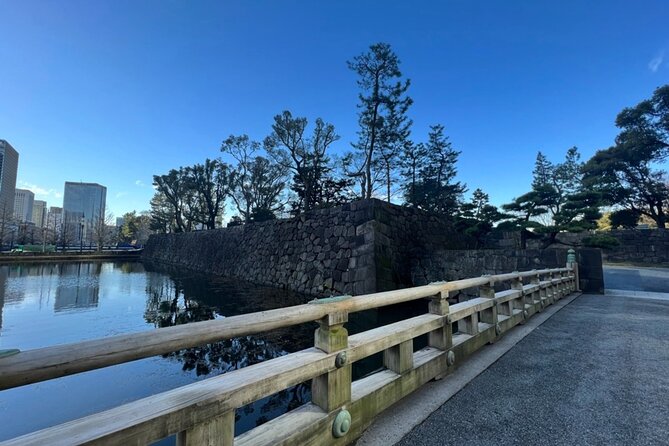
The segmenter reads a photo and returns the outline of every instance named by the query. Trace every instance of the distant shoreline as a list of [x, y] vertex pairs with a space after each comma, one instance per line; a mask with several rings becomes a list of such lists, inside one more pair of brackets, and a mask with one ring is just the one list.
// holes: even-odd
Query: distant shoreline
[[131, 251], [93, 252], [75, 253], [71, 252], [59, 253], [52, 252], [46, 253], [42, 253], [36, 252], [15, 254], [15, 253], [0, 254], [0, 264], [25, 263], [58, 262], [73, 262], [93, 260], [137, 260], [141, 259], [142, 250], [135, 250]]

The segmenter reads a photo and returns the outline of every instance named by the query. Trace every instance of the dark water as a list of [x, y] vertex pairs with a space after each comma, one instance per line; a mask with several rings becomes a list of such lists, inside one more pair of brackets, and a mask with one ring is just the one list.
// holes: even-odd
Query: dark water
[[[291, 292], [183, 272], [149, 269], [140, 263], [128, 262], [87, 263], [0, 265], [0, 349], [17, 348], [24, 350], [139, 331], [304, 303], [309, 298]], [[155, 357], [0, 392], [0, 441], [74, 419], [141, 398], [311, 346], [315, 324], [311, 323], [258, 336], [249, 336], [184, 350], [160, 357]], [[310, 400], [309, 384], [305, 383], [254, 403], [237, 411], [235, 434], [239, 434]]]

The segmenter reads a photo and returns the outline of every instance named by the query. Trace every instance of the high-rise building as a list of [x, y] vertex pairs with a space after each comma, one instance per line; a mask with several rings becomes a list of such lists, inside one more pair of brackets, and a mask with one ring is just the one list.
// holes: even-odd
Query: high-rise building
[[40, 200], [34, 200], [33, 206], [32, 217], [32, 221], [36, 226], [41, 228], [45, 227], [47, 214], [47, 205], [46, 201]]
[[53, 230], [56, 234], [60, 234], [61, 229], [63, 220], [63, 209], [60, 207], [51, 206], [49, 209], [46, 222], [46, 227], [51, 230]]
[[65, 182], [63, 205], [63, 215], [65, 224], [84, 224], [84, 233], [79, 235], [85, 239], [90, 240], [91, 232], [97, 223], [104, 219], [105, 215], [106, 199], [106, 187], [95, 183], [87, 183]]
[[25, 189], [21, 189], [15, 188], [14, 213], [14, 217], [20, 222], [32, 222], [34, 199], [34, 194], [32, 191]]
[[14, 213], [15, 190], [16, 184], [18, 166], [19, 154], [7, 141], [0, 139], [0, 219], [8, 219], [12, 217]]

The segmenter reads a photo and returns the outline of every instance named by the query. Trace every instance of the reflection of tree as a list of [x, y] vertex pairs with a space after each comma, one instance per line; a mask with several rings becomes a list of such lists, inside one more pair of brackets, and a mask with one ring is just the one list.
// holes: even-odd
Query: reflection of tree
[[[253, 307], [252, 311], [259, 311], [282, 306], [287, 299], [290, 304], [302, 303], [306, 298], [289, 292], [276, 290], [241, 282], [232, 282], [201, 275], [187, 275], [175, 273], [170, 277], [163, 273], [147, 272], [147, 299], [144, 318], [155, 327], [166, 327], [213, 319], [222, 315], [228, 316], [249, 312], [249, 306]], [[183, 371], [193, 371], [199, 376], [224, 373], [235, 370], [306, 348], [312, 344], [314, 326], [306, 324], [301, 326], [278, 330], [259, 336], [245, 336], [181, 350], [163, 356], [182, 362]], [[306, 382], [289, 388], [238, 409], [236, 413], [237, 431], [241, 433], [302, 405], [310, 400], [310, 383]]]

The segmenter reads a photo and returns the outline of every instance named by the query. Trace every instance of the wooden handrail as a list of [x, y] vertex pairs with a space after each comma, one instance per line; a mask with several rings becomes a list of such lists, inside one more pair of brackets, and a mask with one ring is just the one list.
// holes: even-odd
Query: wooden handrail
[[500, 282], [513, 279], [548, 274], [552, 272], [567, 272], [566, 268], [527, 271], [523, 272], [485, 276], [448, 282], [441, 282], [423, 286], [357, 296], [347, 299], [317, 305], [306, 304], [194, 323], [162, 328], [144, 332], [126, 334], [91, 340], [24, 351], [12, 356], [0, 359], [0, 390], [16, 387], [100, 368], [150, 357], [237, 337], [256, 334], [318, 320], [330, 313], [339, 312], [352, 313], [429, 297], [442, 292], [454, 292], [494, 282]]
[[[146, 444], [177, 433], [179, 445], [188, 446], [205, 443], [231, 445], [234, 441], [234, 410], [304, 381], [312, 380], [312, 402], [304, 406], [307, 410], [285, 414], [291, 422], [282, 425], [279, 418], [243, 435], [244, 444], [313, 444], [336, 443], [339, 436], [352, 441], [376, 414], [430, 379], [443, 376], [453, 370], [453, 365], [543, 308], [577, 289], [575, 270], [560, 268], [494, 275], [354, 297], [324, 299], [313, 303], [145, 332], [23, 352], [0, 360], [0, 384], [5, 388], [97, 368], [224, 339], [253, 334], [315, 320], [320, 321], [314, 347], [266, 361], [116, 407], [112, 409], [6, 441], [1, 445]], [[343, 327], [350, 313], [420, 299], [431, 298], [430, 312], [425, 314], [349, 336]], [[385, 370], [352, 383], [350, 371], [351, 363], [383, 351]], [[451, 293], [478, 286], [480, 297], [449, 306], [447, 300]], [[429, 333], [429, 346], [414, 353], [413, 339]], [[511, 280], [511, 289], [495, 292], [491, 285]], [[349, 421], [337, 421], [345, 411]], [[532, 283], [523, 286], [522, 278], [530, 278]]]

